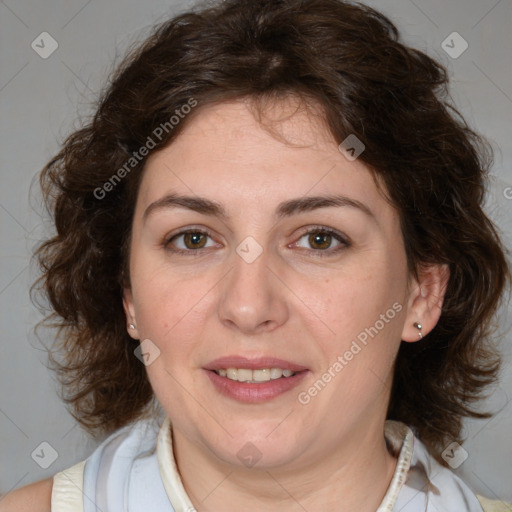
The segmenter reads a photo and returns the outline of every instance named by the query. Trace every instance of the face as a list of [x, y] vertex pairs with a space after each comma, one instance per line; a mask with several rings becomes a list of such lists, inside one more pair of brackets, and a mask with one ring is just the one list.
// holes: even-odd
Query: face
[[155, 394], [173, 423], [173, 433], [208, 456], [240, 467], [244, 462], [245, 451], [259, 458], [260, 467], [283, 467], [310, 463], [342, 449], [348, 440], [361, 439], [371, 431], [383, 431], [393, 364], [401, 339], [410, 302], [409, 279], [398, 214], [382, 196], [364, 163], [346, 159], [318, 117], [296, 108], [292, 101], [278, 103], [272, 112], [273, 126], [289, 143], [270, 134], [257, 121], [243, 100], [203, 107], [170, 146], [152, 155], [146, 164], [135, 208], [130, 255], [131, 289], [125, 291], [124, 303], [127, 316], [137, 327], [129, 333], [143, 342], [156, 357], [146, 368]]

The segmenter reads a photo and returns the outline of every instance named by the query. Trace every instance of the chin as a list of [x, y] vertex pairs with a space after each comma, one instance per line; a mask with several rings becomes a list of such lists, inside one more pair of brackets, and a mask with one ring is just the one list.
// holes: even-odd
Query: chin
[[270, 422], [266, 421], [244, 426], [242, 425], [236, 429], [229, 429], [231, 436], [226, 443], [209, 445], [214, 454], [228, 464], [234, 466], [245, 467], [249, 469], [270, 470], [293, 463], [302, 452], [301, 446], [308, 446], [299, 440], [297, 433], [292, 433], [284, 430], [277, 435], [276, 430], [277, 421]]

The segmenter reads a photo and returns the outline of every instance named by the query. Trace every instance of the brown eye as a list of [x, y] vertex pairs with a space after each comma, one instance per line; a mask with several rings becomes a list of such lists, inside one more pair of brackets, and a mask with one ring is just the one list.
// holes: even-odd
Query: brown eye
[[311, 247], [322, 250], [328, 249], [331, 245], [332, 241], [332, 235], [327, 233], [319, 232], [309, 234], [308, 241]]
[[183, 235], [184, 236], [183, 240], [185, 245], [188, 249], [196, 249], [204, 247], [206, 243], [206, 237], [203, 233], [195, 232], [191, 232]]
[[173, 236], [164, 243], [164, 247], [168, 250], [173, 252], [190, 253], [195, 253], [196, 250], [215, 246], [215, 243], [207, 232], [192, 230], [184, 231]]
[[303, 234], [297, 242], [292, 245], [309, 250], [312, 255], [325, 256], [333, 255], [339, 251], [348, 248], [351, 244], [347, 238], [342, 234], [329, 228], [320, 226], [309, 230]]

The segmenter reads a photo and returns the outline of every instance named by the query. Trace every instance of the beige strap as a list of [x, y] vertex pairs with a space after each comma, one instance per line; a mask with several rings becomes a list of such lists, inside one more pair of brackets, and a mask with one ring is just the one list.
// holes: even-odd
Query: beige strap
[[83, 461], [55, 475], [52, 491], [51, 506], [51, 512], [83, 512], [84, 508], [83, 503], [83, 477], [85, 461]]
[[485, 512], [512, 512], [512, 505], [499, 500], [491, 500], [482, 496], [476, 495]]

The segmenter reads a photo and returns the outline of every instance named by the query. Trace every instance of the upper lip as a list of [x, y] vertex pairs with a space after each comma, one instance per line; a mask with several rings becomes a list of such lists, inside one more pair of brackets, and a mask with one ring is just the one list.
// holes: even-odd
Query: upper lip
[[285, 370], [290, 370], [296, 372], [307, 370], [307, 367], [288, 361], [282, 359], [271, 357], [245, 358], [247, 357], [237, 356], [233, 355], [219, 358], [212, 361], [205, 365], [203, 369], [210, 370], [215, 370], [233, 368], [251, 369], [278, 368]]

